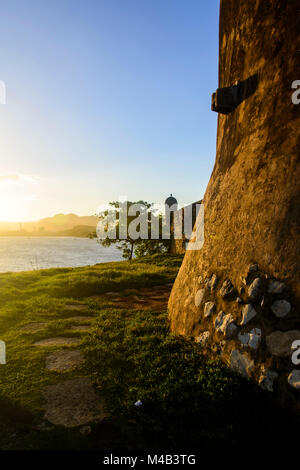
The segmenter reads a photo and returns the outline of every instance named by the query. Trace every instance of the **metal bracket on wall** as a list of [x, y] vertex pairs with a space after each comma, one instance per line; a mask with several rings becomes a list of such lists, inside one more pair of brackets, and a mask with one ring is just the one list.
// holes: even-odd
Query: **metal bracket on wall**
[[212, 101], [211, 110], [223, 114], [228, 114], [235, 110], [239, 104], [249, 97], [256, 91], [258, 83], [258, 75], [256, 74], [247, 79], [229, 87], [219, 88], [212, 95]]

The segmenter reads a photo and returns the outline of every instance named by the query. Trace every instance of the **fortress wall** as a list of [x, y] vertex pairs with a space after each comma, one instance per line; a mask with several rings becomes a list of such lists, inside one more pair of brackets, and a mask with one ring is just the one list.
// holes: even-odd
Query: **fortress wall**
[[[300, 313], [299, 309], [300, 289], [299, 277], [300, 255], [299, 223], [300, 139], [300, 106], [292, 103], [292, 82], [300, 78], [300, 18], [298, 0], [222, 0], [220, 8], [219, 65], [219, 88], [254, 79], [257, 83], [256, 90], [228, 115], [218, 114], [216, 161], [204, 198], [205, 216], [205, 244], [199, 252], [187, 252], [172, 291], [169, 302], [169, 317], [172, 330], [180, 334], [195, 337], [205, 352], [210, 355], [217, 355], [234, 368], [249, 376], [293, 406], [299, 406], [299, 390], [297, 386], [298, 369], [291, 361], [291, 343], [300, 337]], [[247, 311], [256, 315], [244, 324]], [[212, 308], [209, 314], [207, 302]]]

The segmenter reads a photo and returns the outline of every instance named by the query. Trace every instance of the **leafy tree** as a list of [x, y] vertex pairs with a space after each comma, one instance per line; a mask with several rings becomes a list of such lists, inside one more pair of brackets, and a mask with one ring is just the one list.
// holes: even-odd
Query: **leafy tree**
[[[117, 248], [121, 250], [123, 258], [131, 260], [134, 254], [138, 258], [143, 256], [150, 255], [157, 253], [162, 253], [168, 251], [170, 243], [170, 240], [162, 240], [162, 216], [158, 214], [159, 222], [159, 239], [155, 240], [151, 240], [151, 223], [147, 213], [147, 221], [148, 239], [144, 239], [140, 238], [136, 239], [131, 238], [129, 234], [129, 229], [130, 223], [136, 219], [137, 215], [129, 215], [129, 209], [134, 204], [138, 204], [142, 207], [139, 215], [148, 211], [154, 204], [141, 200], [136, 202], [127, 201], [127, 231], [126, 238], [121, 239], [119, 234], [120, 230], [119, 219], [119, 215], [120, 205], [118, 201], [109, 202], [110, 207], [115, 208], [117, 214], [115, 226], [116, 232], [116, 238], [114, 239], [107, 237], [103, 239], [99, 239], [98, 242], [103, 246], [108, 247], [113, 244], [117, 244]], [[103, 218], [108, 215], [108, 210], [99, 218]]]

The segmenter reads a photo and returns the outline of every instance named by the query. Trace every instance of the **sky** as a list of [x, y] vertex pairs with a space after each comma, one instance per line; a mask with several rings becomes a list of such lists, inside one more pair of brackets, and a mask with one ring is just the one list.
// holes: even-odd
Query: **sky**
[[144, 200], [161, 204], [170, 193], [175, 195], [180, 205], [191, 203], [203, 197], [215, 161], [217, 114], [211, 111], [211, 95], [218, 86], [218, 38], [219, 0], [41, 0], [11, 0], [2, 3], [0, 21], [0, 80], [6, 91], [6, 104], [0, 104], [0, 220], [11, 221], [35, 220], [59, 213], [95, 214], [99, 205], [126, 196], [131, 200]]

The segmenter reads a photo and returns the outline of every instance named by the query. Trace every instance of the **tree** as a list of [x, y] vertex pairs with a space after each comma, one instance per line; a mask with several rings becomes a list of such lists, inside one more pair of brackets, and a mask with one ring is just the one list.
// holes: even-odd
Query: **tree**
[[[170, 244], [170, 240], [162, 240], [162, 215], [155, 215], [158, 219], [159, 235], [158, 239], [151, 239], [151, 221], [149, 218], [149, 210], [154, 204], [141, 200], [136, 202], [127, 202], [127, 212], [126, 216], [127, 226], [125, 237], [123, 235], [120, 239], [120, 204], [118, 201], [110, 202], [109, 205], [116, 210], [115, 231], [115, 238], [108, 237], [104, 238], [98, 238], [98, 242], [103, 246], [108, 247], [113, 244], [117, 244], [117, 248], [123, 251], [122, 255], [126, 259], [131, 260], [133, 256], [140, 257], [157, 253], [162, 253], [167, 251]], [[136, 239], [130, 236], [130, 223], [135, 222], [137, 231], [142, 231], [141, 223], [138, 220], [142, 218], [146, 219], [146, 234], [148, 238], [144, 237], [140, 237]], [[134, 205], [139, 205], [140, 208], [138, 217], [136, 214], [130, 216], [130, 209]], [[105, 220], [105, 217], [109, 214], [107, 210], [103, 214], [99, 215], [99, 218]]]

